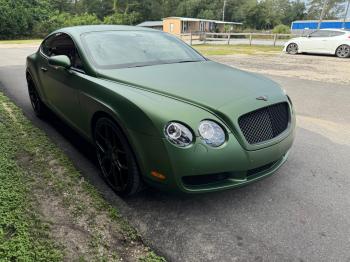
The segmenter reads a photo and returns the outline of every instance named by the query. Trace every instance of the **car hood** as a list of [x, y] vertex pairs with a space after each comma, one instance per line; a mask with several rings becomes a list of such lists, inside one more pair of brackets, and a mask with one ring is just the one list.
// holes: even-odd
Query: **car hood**
[[119, 82], [140, 88], [150, 92], [154, 92], [181, 100], [204, 107], [215, 110], [231, 103], [236, 103], [240, 100], [250, 98], [254, 99], [259, 96], [274, 96], [281, 93], [281, 89], [276, 83], [263, 77], [214, 62], [210, 61], [205, 61], [201, 62], [194, 62], [156, 65], [140, 67], [117, 69], [105, 69], [98, 72], [99, 77]]

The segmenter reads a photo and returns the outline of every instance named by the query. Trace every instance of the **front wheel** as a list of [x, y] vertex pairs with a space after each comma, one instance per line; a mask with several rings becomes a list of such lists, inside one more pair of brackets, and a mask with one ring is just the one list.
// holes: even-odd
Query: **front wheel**
[[33, 81], [30, 77], [28, 77], [27, 82], [28, 87], [28, 91], [32, 107], [37, 117], [38, 116], [40, 118], [44, 118], [46, 115], [47, 117], [48, 109], [42, 101], [40, 97], [36, 87]]
[[103, 117], [98, 120], [95, 126], [94, 133], [94, 140], [99, 164], [103, 177], [106, 181], [117, 194], [121, 196], [129, 196], [136, 193], [142, 189], [142, 183], [135, 158], [127, 140], [120, 128], [111, 120], [109, 118]]
[[350, 46], [345, 44], [340, 46], [339, 46], [336, 51], [336, 56], [340, 58], [349, 58], [350, 56]]
[[298, 54], [298, 45], [295, 43], [290, 43], [287, 47], [286, 51], [287, 51], [288, 54], [294, 55]]

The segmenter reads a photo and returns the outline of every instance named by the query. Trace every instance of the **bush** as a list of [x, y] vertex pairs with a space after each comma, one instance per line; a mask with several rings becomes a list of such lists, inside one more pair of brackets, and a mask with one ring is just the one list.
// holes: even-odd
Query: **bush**
[[108, 16], [105, 17], [103, 23], [106, 24], [125, 25], [132, 25], [140, 21], [140, 14], [135, 12], [132, 12], [128, 14], [120, 13], [116, 13], [112, 15]]
[[58, 13], [58, 11], [54, 14], [49, 18], [48, 19], [41, 22], [34, 28], [34, 34], [37, 36], [44, 36], [60, 28], [72, 26], [83, 25], [87, 25], [100, 24], [103, 22], [102, 21], [98, 19], [96, 15], [92, 14], [87, 14], [87, 13], [79, 15], [72, 15], [68, 13]]
[[0, 39], [14, 39], [25, 38], [31, 36], [33, 28], [38, 22], [47, 17], [48, 6], [43, 3], [39, 5], [38, 3], [34, 4], [30, 1], [24, 0], [15, 0], [11, 1], [7, 0], [0, 0]]
[[290, 28], [288, 26], [281, 24], [276, 26], [275, 26], [273, 30], [272, 31], [273, 33], [278, 34], [290, 34]]

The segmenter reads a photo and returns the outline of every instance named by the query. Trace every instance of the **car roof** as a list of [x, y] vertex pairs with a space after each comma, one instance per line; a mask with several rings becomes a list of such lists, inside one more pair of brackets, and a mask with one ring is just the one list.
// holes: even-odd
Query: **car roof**
[[328, 28], [324, 28], [322, 29], [318, 29], [321, 31], [328, 31], [326, 30], [330, 31], [328, 30], [342, 32], [347, 32], [348, 34], [349, 30], [350, 29], [338, 29]]
[[79, 26], [67, 27], [59, 29], [52, 33], [53, 34], [61, 32], [62, 33], [66, 33], [72, 36], [73, 36], [77, 37], [85, 33], [93, 32], [112, 31], [160, 31], [148, 28], [134, 26], [120, 25], [85, 25], [83, 26]]

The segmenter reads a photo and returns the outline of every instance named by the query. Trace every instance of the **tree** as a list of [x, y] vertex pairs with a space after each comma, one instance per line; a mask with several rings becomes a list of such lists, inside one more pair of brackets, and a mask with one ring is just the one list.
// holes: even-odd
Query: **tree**
[[58, 10], [60, 13], [64, 12], [68, 12], [73, 11], [72, 6], [73, 8], [72, 1], [70, 0], [48, 0], [48, 2], [53, 10]]
[[246, 15], [245, 20], [247, 25], [252, 28], [261, 29], [270, 29], [274, 27], [276, 25], [280, 23], [280, 15], [279, 13], [274, 11], [275, 10], [274, 1], [270, 0], [265, 0], [267, 1], [253, 2], [248, 3], [250, 4], [245, 5], [245, 11]]
[[116, 13], [110, 16], [105, 17], [103, 23], [105, 24], [109, 24], [128, 25], [132, 25], [136, 23], [136, 22], [140, 22], [140, 14], [136, 12], [133, 12], [129, 14], [121, 13]]
[[[180, 16], [209, 19], [221, 20], [224, 0], [0, 0], [0, 38], [14, 38], [34, 36], [43, 36], [49, 31], [63, 26], [93, 23], [124, 24], [133, 25], [146, 20], [160, 20], [165, 17], [172, 16]], [[307, 9], [304, 0], [226, 0], [225, 17], [226, 21], [242, 22], [244, 27], [269, 30], [280, 24], [290, 25], [292, 21], [308, 18], [315, 19], [319, 18], [324, 0], [310, 0]], [[329, 0], [325, 18], [335, 18], [344, 13], [344, 8], [341, 4], [346, 0]]]
[[114, 1], [112, 0], [80, 0], [77, 4], [78, 9], [77, 7], [79, 13], [84, 13], [95, 14], [99, 19], [103, 19], [106, 16], [113, 14], [116, 11], [112, 10], [114, 9]]
[[306, 18], [307, 16], [306, 7], [305, 3], [300, 1], [301, 0], [297, 0], [290, 3], [290, 6], [288, 7], [282, 20], [282, 23], [288, 25], [297, 20], [302, 20]]
[[37, 36], [44, 36], [51, 32], [52, 32], [60, 28], [65, 27], [83, 25], [89, 25], [100, 24], [103, 22], [95, 15], [86, 13], [77, 15], [73, 15], [69, 13], [65, 12], [59, 13], [58, 9], [55, 13], [46, 20], [36, 26], [33, 31]]
[[[344, 10], [344, 6], [345, 0], [328, 0], [328, 3], [326, 8], [325, 13], [324, 19], [336, 19], [340, 17], [343, 14]], [[308, 12], [308, 16], [306, 16], [310, 19], [319, 19], [320, 15], [321, 14], [323, 5], [325, 0], [311, 0], [309, 6]]]
[[0, 0], [0, 39], [16, 38], [26, 36], [30, 36], [35, 25], [47, 17], [49, 13], [49, 7], [48, 3], [44, 1], [30, 0]]

